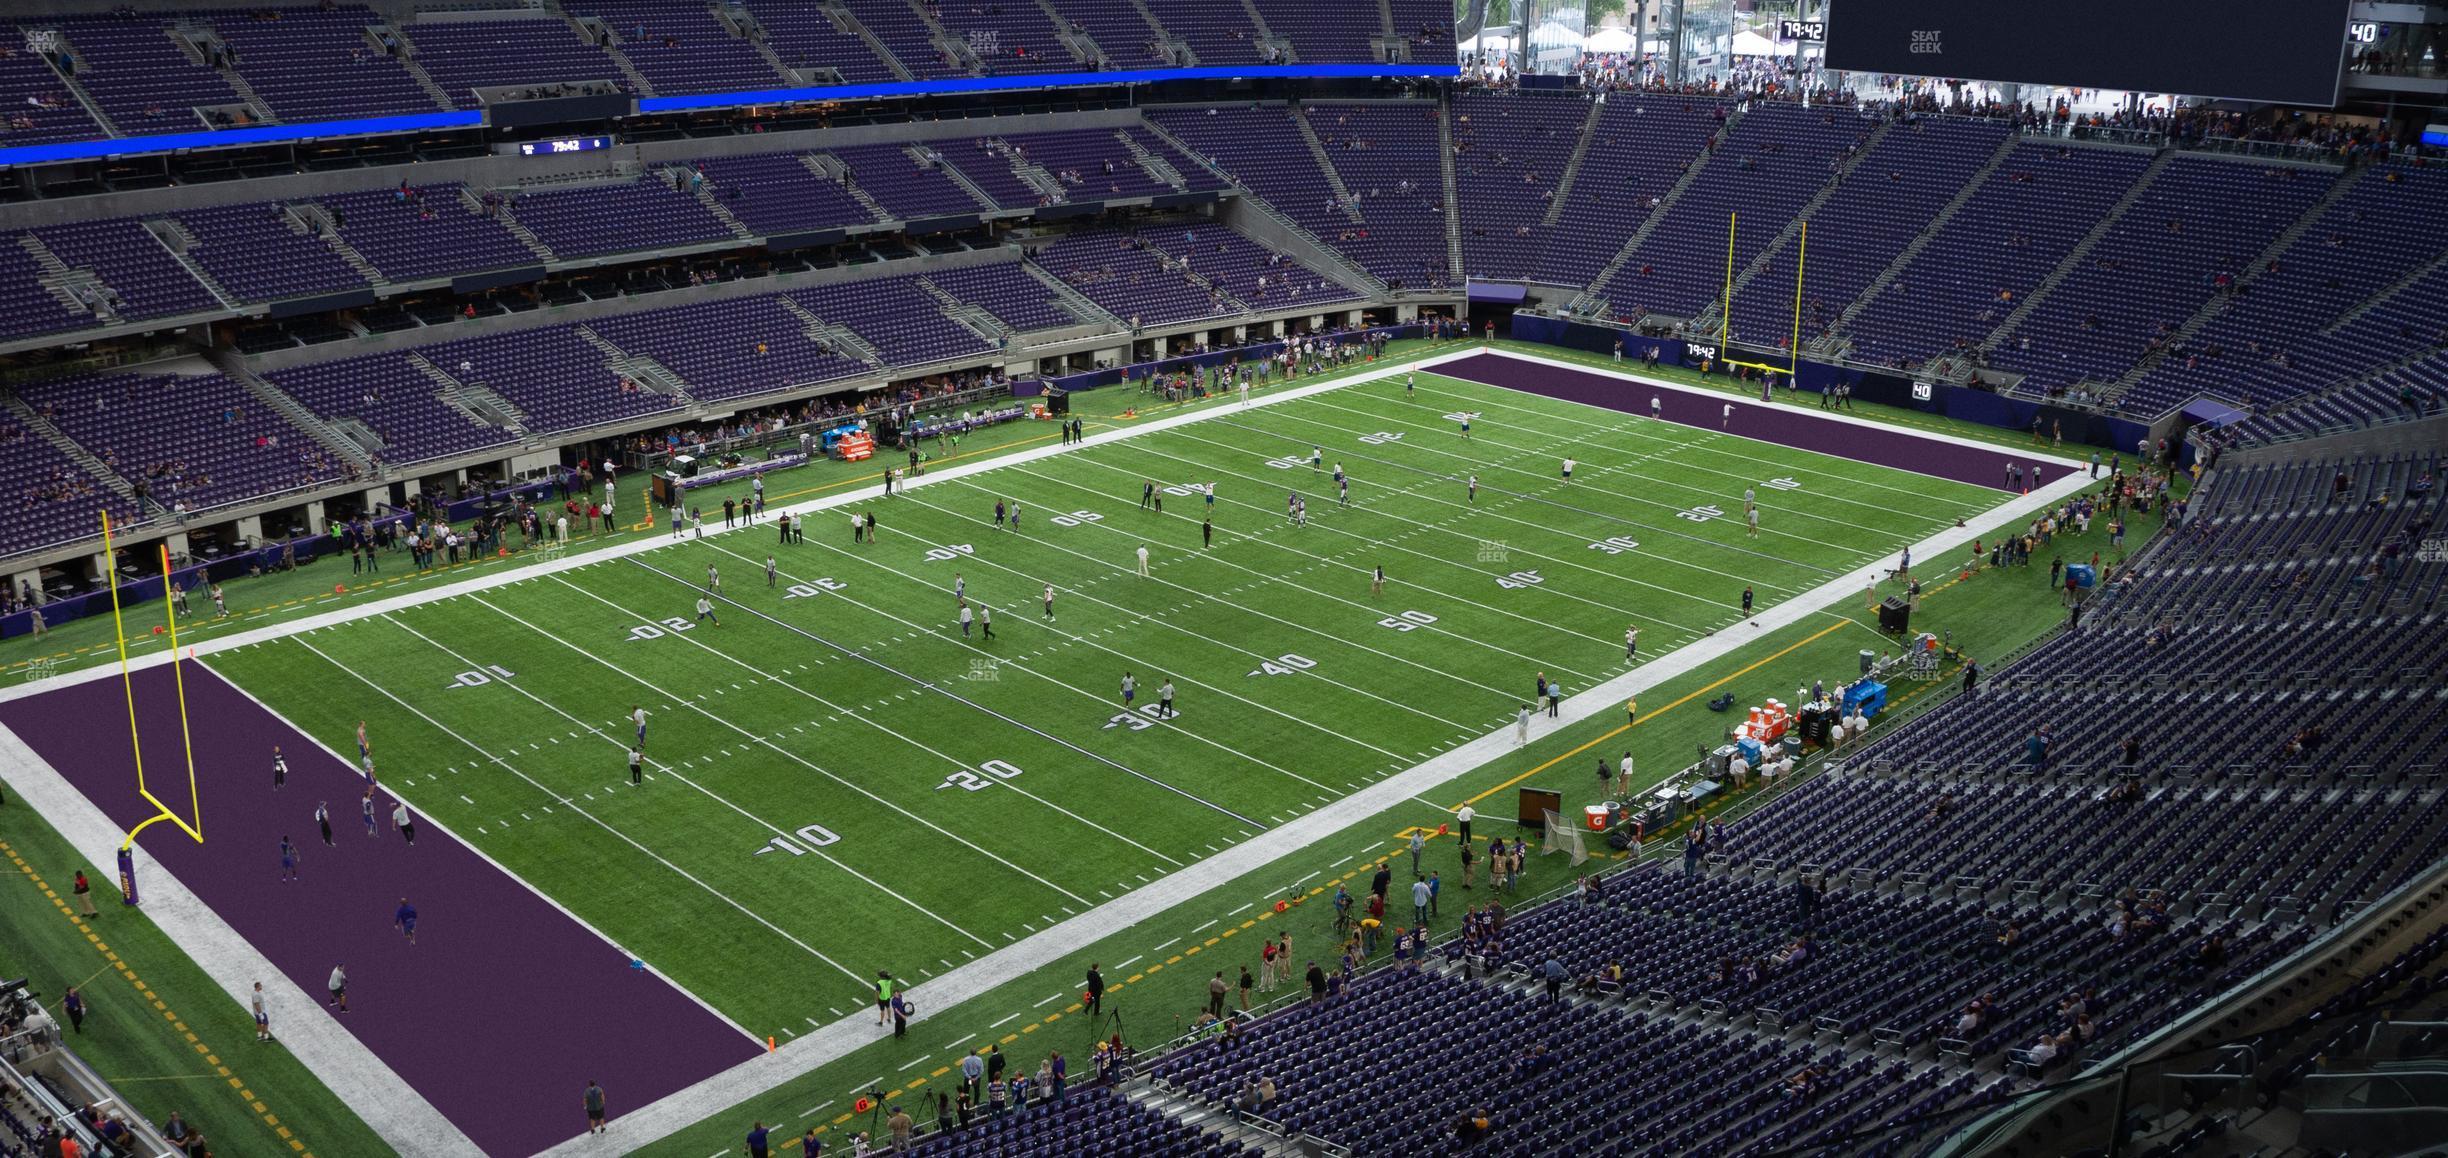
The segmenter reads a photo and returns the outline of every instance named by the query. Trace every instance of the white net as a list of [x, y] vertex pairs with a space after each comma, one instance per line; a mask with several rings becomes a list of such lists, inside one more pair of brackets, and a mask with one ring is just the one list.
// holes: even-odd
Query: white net
[[1564, 852], [1570, 852], [1572, 865], [1579, 866], [1589, 858], [1585, 845], [1582, 831], [1579, 827], [1568, 824], [1554, 810], [1544, 810], [1545, 836], [1542, 855]]

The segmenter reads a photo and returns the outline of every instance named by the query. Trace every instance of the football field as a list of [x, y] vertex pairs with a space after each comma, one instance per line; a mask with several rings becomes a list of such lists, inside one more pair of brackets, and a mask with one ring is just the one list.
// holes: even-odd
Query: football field
[[[1424, 373], [1409, 390], [1399, 375], [1015, 462], [822, 511], [787, 545], [769, 523], [415, 605], [220, 654], [212, 666], [329, 747], [347, 754], [363, 720], [382, 783], [759, 1038], [860, 1009], [877, 969], [920, 984], [1514, 721], [1541, 676], [1572, 695], [1628, 670], [1627, 628], [1647, 657], [1740, 625], [1746, 587], [1762, 609], [1870, 566], [2009, 497], [2004, 492]], [[638, 708], [646, 713], [641, 784], [628, 773]], [[875, 514], [877, 540], [854, 543], [850, 512]], [[1742, 517], [1747, 490], [1761, 509], [1756, 536]], [[986, 621], [960, 626], [963, 599]]]

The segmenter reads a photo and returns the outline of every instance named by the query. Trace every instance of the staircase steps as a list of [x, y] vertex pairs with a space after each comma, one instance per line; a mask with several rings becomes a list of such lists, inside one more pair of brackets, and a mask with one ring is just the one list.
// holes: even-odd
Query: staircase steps
[[912, 81], [916, 79], [915, 74], [893, 54], [877, 35], [845, 8], [829, 3], [823, 10], [840, 31], [857, 36], [867, 44], [871, 52], [888, 67], [898, 81]]
[[1020, 266], [1024, 271], [1049, 289], [1056, 297], [1057, 304], [1086, 324], [1102, 326], [1117, 331], [1127, 330], [1128, 326], [1122, 319], [1108, 312], [1055, 275], [1039, 266], [1033, 261], [1023, 261]]
[[2240, 293], [2249, 288], [2278, 256], [2288, 251], [2308, 230], [2318, 223], [2346, 192], [2361, 181], [2370, 168], [2352, 170], [2337, 178], [2328, 190], [2238, 272], [2235, 293], [2213, 295], [2171, 333], [2158, 349], [2149, 351], [2102, 392], [2113, 402], [2164, 362], [2169, 353], [2185, 346], [2213, 319], [2225, 312]]
[[1115, 130], [1114, 137], [1121, 142], [1141, 168], [1151, 177], [1177, 191], [1186, 190], [1188, 183], [1183, 174], [1166, 159], [1148, 150], [1128, 130]]
[[[1381, 279], [1361, 268], [1324, 243], [1309, 230], [1267, 202], [1245, 192], [1241, 202], [1262, 212], [1288, 234], [1302, 239], [1312, 252], [1298, 257], [1325, 270], [1339, 282], [1365, 297], [1382, 297], [1391, 294], [1391, 288]], [[1158, 125], [1148, 121], [1142, 126], [1220, 179], [1238, 188], [1240, 183], [1231, 175]], [[1452, 235], [1449, 228], [1449, 245], [1458, 245], [1458, 236]], [[1447, 191], [1449, 206], [1453, 188], [1449, 181]]]
[[691, 182], [694, 171], [684, 167], [671, 167], [658, 172], [658, 178], [677, 188], [689, 188], [693, 185], [692, 196], [739, 239], [746, 240], [756, 236], [753, 230], [729, 211], [716, 195], [716, 188], [711, 182]]
[[[1318, 135], [1310, 124], [1305, 109], [1295, 106], [1289, 109], [1289, 113], [1312, 157], [1327, 179], [1328, 184], [1347, 220], [1353, 224], [1363, 224], [1363, 218]], [[1449, 127], [1443, 126], [1441, 117], [1441, 133], [1446, 133], [1445, 161], [1449, 169], [1451, 157]]]
[[131, 503], [138, 501], [134, 486], [105, 463], [69, 438], [29, 405], [11, 393], [0, 395], [0, 403], [21, 423], [80, 466], [97, 481]]
[[388, 33], [397, 47], [397, 60], [413, 79], [435, 102], [439, 109], [447, 111], [456, 109], [456, 101], [415, 59], [413, 45], [403, 30], [392, 26], [371, 26], [365, 32], [370, 51], [382, 52], [381, 35]]
[[1063, 203], [1069, 200], [1068, 188], [1046, 168], [1026, 159], [1024, 155], [1014, 151], [1007, 141], [997, 137], [989, 141], [989, 147], [1010, 166], [1014, 174], [1033, 189], [1053, 203]]
[[940, 22], [921, 0], [907, 0], [909, 7], [928, 29], [936, 46], [964, 70], [974, 75], [984, 71], [974, 48], [965, 37], [955, 35]]
[[171, 218], [147, 219], [143, 224], [190, 276], [212, 293], [225, 309], [236, 311], [242, 308], [237, 298], [222, 287], [187, 255], [199, 242], [184, 225]]
[[1056, 31], [1058, 39], [1084, 67], [1101, 67], [1112, 61], [1112, 54], [1084, 31], [1074, 29], [1069, 21], [1047, 0], [1035, 0], [1038, 7]]
[[[1161, 40], [1180, 63], [1186, 66], [1195, 65], [1199, 62], [1195, 52], [1190, 45], [1167, 29], [1146, 5], [1145, 0], [1129, 0], [1130, 4], [1146, 22], [1151, 31], [1151, 38]], [[1135, 50], [1139, 46], [1132, 46], [1134, 51], [1131, 60], [1135, 62], [1139, 59]], [[1110, 50], [1113, 46], [1105, 46]]]
[[1917, 235], [1834, 321], [1830, 328], [1830, 334], [1840, 334], [1881, 294], [1894, 284], [1936, 237], [1944, 233], [1955, 216], [1981, 189], [2012, 153], [2021, 138], [2010, 134], [1999, 143], [1983, 167], [1975, 172]]
[[[1604, 312], [1612, 304], [1600, 294], [1600, 288], [1609, 283], [1674, 209], [1683, 195], [1707, 172], [1718, 152], [1707, 149], [1678, 179], [1661, 198], [1659, 204], [1623, 244], [1581, 295], [1577, 296], [1569, 310], [1574, 313], [1595, 314]], [[1740, 119], [1740, 112], [1730, 116], [1718, 132], [1721, 141], [1731, 134]]]
[[2028, 317], [2047, 301], [2071, 273], [2085, 266], [2091, 253], [2115, 228], [2127, 211], [2140, 200], [2178, 154], [2175, 149], [2161, 151], [2123, 196], [2111, 206], [2051, 273], [2019, 302], [1976, 347], [1983, 350], [1994, 349], [2011, 336]]
[[214, 351], [208, 357], [224, 376], [244, 386], [259, 400], [343, 460], [352, 463], [362, 474], [371, 475], [378, 472], [378, 467], [366, 447], [333, 429], [331, 425], [305, 405], [248, 369], [240, 357], [229, 351]]
[[[1438, 111], [1440, 173], [1443, 186], [1444, 206], [1443, 218], [1448, 254], [1447, 280], [1449, 284], [1460, 284], [1466, 277], [1460, 222], [1458, 187], [1451, 122], [1451, 108], [1450, 103]], [[1560, 194], [1550, 212], [1551, 217], [1564, 200]], [[1587, 147], [1588, 131], [1586, 125], [1581, 147]], [[1596, 117], [1597, 106], [1593, 104], [1592, 120]]]
[[754, 15], [741, 7], [727, 5], [714, 7], [712, 11], [718, 21], [758, 53], [777, 76], [795, 84], [805, 83], [808, 79], [799, 71], [789, 66], [772, 47], [768, 34]]
[[337, 223], [327, 208], [317, 203], [298, 202], [285, 205], [292, 231], [302, 235], [319, 237], [333, 252], [371, 284], [384, 285], [389, 282], [372, 263], [341, 238]]
[[676, 397], [685, 404], [692, 402], [685, 380], [675, 372], [650, 358], [628, 354], [588, 326], [575, 327], [575, 334], [605, 357], [605, 367], [617, 374], [627, 377], [640, 388]]
[[[76, 77], [60, 73], [54, 62], [53, 71], [92, 119], [102, 127], [107, 136], [120, 137], [125, 135], [106, 114]], [[88, 59], [83, 53], [77, 52], [65, 36], [58, 36], [55, 32], [57, 48], [80, 61]]]
[[[1866, 142], [1861, 145], [1795, 214], [1778, 234], [1736, 277], [1731, 286], [1732, 296], [1740, 296], [1752, 280], [1770, 266], [1775, 259], [1793, 245], [1804, 227], [1843, 186], [1859, 165], [1883, 140], [1894, 122], [1881, 121]], [[1722, 306], [1722, 301], [1709, 307], [1692, 325], [1693, 330], [1704, 332], [1720, 329]]]
[[71, 268], [31, 232], [19, 234], [18, 246], [34, 261], [41, 272], [38, 281], [62, 307], [74, 313], [95, 315], [97, 322], [107, 323], [115, 318], [115, 313], [108, 308], [103, 291], [107, 288], [93, 272]]
[[885, 364], [880, 352], [849, 328], [827, 322], [808, 310], [800, 303], [786, 294], [777, 298], [781, 305], [804, 322], [807, 328], [802, 332], [810, 339], [844, 352], [871, 367]]
[[[515, 219], [509, 205], [505, 202], [496, 209], [493, 217], [538, 259], [549, 262], [558, 260], [557, 256], [530, 230]], [[461, 186], [461, 201], [470, 211], [482, 215], [486, 209], [481, 197], [472, 187]]]
[[1250, 21], [1253, 32], [1253, 41], [1262, 47], [1273, 47], [1280, 55], [1281, 59], [1288, 62], [1298, 60], [1296, 49], [1289, 41], [1278, 37], [1267, 24], [1253, 0], [1240, 0], [1240, 4]]
[[2423, 283], [2448, 268], [2448, 251], [2443, 251], [2440, 255], [2414, 269], [2398, 280], [2379, 290], [2349, 309], [2320, 331], [2324, 335], [2334, 333], [2354, 323], [2374, 308], [2390, 301], [2409, 288]]
[[882, 222], [893, 219], [891, 212], [852, 180], [847, 164], [829, 154], [803, 154], [799, 155], [802, 163], [819, 177], [842, 188], [868, 213], [873, 221]]
[[[202, 67], [212, 67], [208, 62], [211, 58], [202, 48], [208, 44], [220, 48], [219, 59], [227, 61], [233, 56], [217, 32], [209, 27], [200, 25], [193, 27], [181, 27], [165, 30], [180, 46], [192, 63]], [[225, 65], [216, 69], [236, 94], [249, 113], [264, 123], [277, 123], [280, 119], [268, 103], [234, 67]]]
[[[1568, 204], [1571, 193], [1605, 108], [1603, 104], [1593, 101], [1590, 105], [1577, 142], [1561, 174], [1549, 207], [1540, 224], [1546, 228], [1558, 225]], [[1448, 139], [1444, 164], [1449, 175], [1453, 171], [1449, 130], [1446, 134]], [[1453, 204], [1451, 183], [1449, 178], [1448, 205]], [[1459, 232], [1450, 225], [1449, 232]]]
[[624, 34], [609, 23], [597, 17], [565, 16], [583, 39], [598, 46], [613, 62], [636, 93], [642, 96], [658, 95], [653, 85], [635, 66], [620, 47], [623, 42]]
[[923, 166], [930, 165], [968, 193], [984, 211], [992, 211], [1000, 208], [990, 195], [962, 172], [959, 168], [945, 161], [930, 161], [926, 145], [909, 145], [903, 150], [914, 162]]

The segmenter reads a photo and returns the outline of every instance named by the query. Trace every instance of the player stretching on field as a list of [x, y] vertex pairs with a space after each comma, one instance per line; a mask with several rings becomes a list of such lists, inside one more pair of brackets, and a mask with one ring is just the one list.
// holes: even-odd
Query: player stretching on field
[[719, 619], [716, 615], [714, 605], [709, 599], [701, 595], [696, 604], [696, 619], [700, 622], [711, 620], [719, 628]]

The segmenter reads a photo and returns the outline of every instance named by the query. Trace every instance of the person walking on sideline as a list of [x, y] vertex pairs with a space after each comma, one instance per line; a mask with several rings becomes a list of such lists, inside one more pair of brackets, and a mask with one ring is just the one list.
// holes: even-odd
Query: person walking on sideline
[[413, 819], [403, 800], [395, 799], [391, 820], [407, 845], [413, 846], [415, 830]]
[[1425, 847], [1425, 837], [1419, 829], [1415, 828], [1410, 835], [1407, 844], [1407, 848], [1415, 878], [1421, 875], [1420, 859]]
[[336, 964], [327, 981], [327, 991], [329, 995], [329, 1003], [344, 1015], [348, 1010], [347, 989], [347, 977], [344, 964]]
[[606, 1104], [605, 1092], [596, 1081], [590, 1079], [585, 1089], [582, 1100], [588, 1123], [588, 1134], [600, 1134], [605, 1132]]
[[314, 815], [319, 828], [323, 842], [328, 847], [334, 847], [333, 835], [328, 813], [327, 802], [319, 802]]
[[282, 875], [281, 879], [285, 882], [298, 880], [299, 851], [285, 834], [280, 841], [279, 852]]
[[75, 874], [72, 886], [80, 914], [88, 918], [93, 918], [98, 916], [91, 899], [91, 884], [81, 867]]
[[1526, 746], [1529, 734], [1531, 717], [1532, 713], [1529, 704], [1520, 705], [1517, 716], [1517, 748]]
[[272, 1038], [269, 1028], [267, 1001], [261, 981], [253, 983], [251, 998], [252, 1014], [256, 1028], [258, 1042], [270, 1042]]
[[415, 944], [416, 938], [415, 934], [417, 917], [417, 911], [407, 898], [402, 897], [395, 912], [395, 925], [404, 935], [411, 945]]

